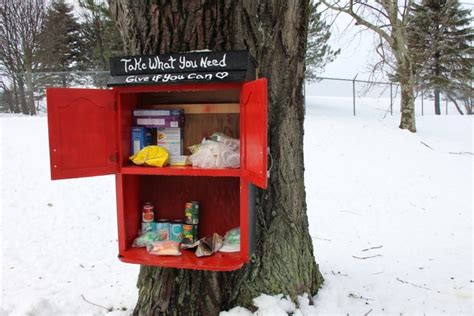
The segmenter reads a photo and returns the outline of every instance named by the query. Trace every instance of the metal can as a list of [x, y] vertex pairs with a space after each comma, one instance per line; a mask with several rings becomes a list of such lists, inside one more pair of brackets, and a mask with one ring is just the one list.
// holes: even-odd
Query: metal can
[[154, 221], [154, 212], [153, 205], [150, 203], [148, 202], [144, 204], [142, 210], [142, 222], [146, 223], [150, 223]]
[[169, 220], [165, 219], [160, 219], [156, 224], [156, 228], [157, 236], [160, 241], [169, 240], [170, 236], [170, 224]]
[[192, 202], [187, 202], [185, 205], [185, 223], [188, 224], [198, 224], [199, 222], [199, 202], [195, 201], [190, 201]]
[[182, 242], [183, 236], [183, 225], [182, 221], [178, 220], [174, 220], [170, 225], [170, 239], [174, 241], [181, 242]]
[[141, 229], [141, 231], [142, 233], [154, 231], [155, 229], [155, 223], [151, 222], [142, 222]]
[[190, 224], [184, 224], [182, 225], [183, 231], [183, 238], [182, 242], [185, 243], [189, 244], [193, 243], [198, 240], [196, 239], [198, 238], [197, 231], [198, 225]]

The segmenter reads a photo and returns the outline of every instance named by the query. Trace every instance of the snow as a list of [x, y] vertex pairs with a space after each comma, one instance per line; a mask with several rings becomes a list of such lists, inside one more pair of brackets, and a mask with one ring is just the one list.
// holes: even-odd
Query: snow
[[[473, 118], [458, 115], [417, 117], [418, 132], [414, 134], [398, 129], [399, 117], [389, 115], [387, 99], [360, 99], [356, 118], [352, 116], [352, 98], [308, 97], [305, 125], [305, 175], [310, 232], [313, 238], [316, 259], [326, 281], [316, 297], [300, 296], [295, 303], [283, 295], [270, 296], [264, 294], [254, 299], [255, 315], [364, 315], [403, 315], [473, 315], [472, 235], [473, 155]], [[1, 115], [0, 120], [0, 172], [1, 276], [1, 315], [51, 315], [64, 314], [101, 315], [129, 315], [136, 302], [138, 266], [122, 263], [118, 259], [114, 176], [109, 176], [59, 181], [50, 181], [47, 126], [46, 117], [32, 117]], [[237, 307], [220, 315], [253, 315], [248, 309]]]

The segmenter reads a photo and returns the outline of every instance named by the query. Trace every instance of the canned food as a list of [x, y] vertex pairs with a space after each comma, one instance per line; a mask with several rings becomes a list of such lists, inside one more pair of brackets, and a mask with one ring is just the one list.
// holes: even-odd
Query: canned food
[[190, 201], [192, 202], [187, 202], [185, 205], [185, 223], [188, 224], [198, 224], [199, 222], [199, 202], [195, 201]]
[[151, 222], [142, 222], [141, 229], [141, 231], [142, 233], [154, 231], [155, 229], [155, 223]]
[[153, 205], [150, 203], [146, 203], [143, 205], [142, 212], [142, 222], [146, 223], [153, 222], [154, 220], [154, 214]]
[[188, 224], [183, 224], [182, 227], [183, 238], [182, 242], [185, 243], [190, 244], [195, 242], [196, 241], [197, 241], [198, 236], [197, 232], [198, 228], [198, 225]]
[[170, 224], [169, 220], [165, 219], [160, 219], [156, 224], [156, 228], [157, 236], [160, 241], [167, 240], [169, 240], [170, 236]]
[[181, 242], [183, 238], [183, 225], [182, 221], [176, 220], [178, 221], [173, 221], [170, 225], [170, 239], [174, 241]]

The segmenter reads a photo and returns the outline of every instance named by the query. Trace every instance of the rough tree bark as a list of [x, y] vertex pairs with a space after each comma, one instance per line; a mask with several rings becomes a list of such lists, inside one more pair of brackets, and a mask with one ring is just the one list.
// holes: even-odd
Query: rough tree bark
[[273, 159], [273, 167], [268, 189], [257, 191], [256, 224], [256, 249], [250, 263], [235, 272], [214, 272], [170, 269], [142, 266], [138, 280], [139, 296], [134, 315], [168, 314], [193, 315], [216, 315], [221, 310], [228, 309], [236, 305], [251, 306], [252, 299], [262, 293], [274, 294], [283, 293], [293, 297], [304, 292], [314, 295], [323, 281], [314, 258], [312, 242], [308, 229], [306, 209], [304, 179], [303, 142], [304, 101], [302, 93], [308, 14], [308, 0], [289, 1], [279, 0], [254, 1], [250, 0], [153, 1], [109, 0], [111, 10], [121, 33], [127, 54], [153, 54], [205, 49], [217, 50], [248, 49], [258, 62], [261, 77], [269, 78], [268, 141]]

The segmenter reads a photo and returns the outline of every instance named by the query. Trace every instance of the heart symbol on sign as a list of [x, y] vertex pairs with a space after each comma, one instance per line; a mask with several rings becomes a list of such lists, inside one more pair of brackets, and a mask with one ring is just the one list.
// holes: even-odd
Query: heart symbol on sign
[[216, 77], [220, 79], [222, 79], [228, 76], [228, 72], [218, 72], [217, 74], [216, 72]]

